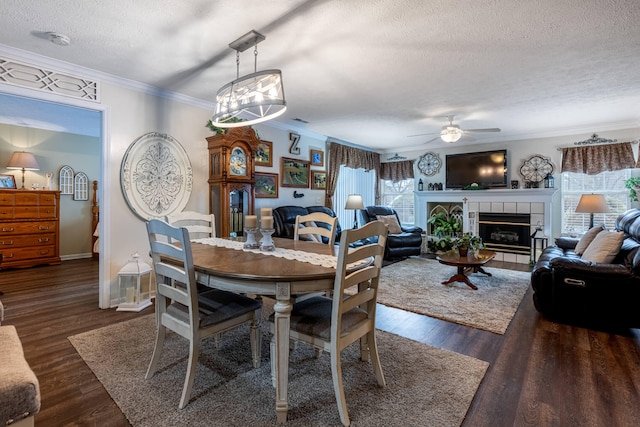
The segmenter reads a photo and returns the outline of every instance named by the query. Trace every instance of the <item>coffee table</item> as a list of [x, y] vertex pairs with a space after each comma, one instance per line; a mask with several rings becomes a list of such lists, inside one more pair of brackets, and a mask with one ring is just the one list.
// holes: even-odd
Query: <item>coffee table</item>
[[456, 281], [464, 283], [474, 290], [478, 289], [469, 279], [466, 274], [468, 272], [474, 273], [479, 272], [491, 277], [491, 273], [485, 271], [482, 267], [496, 256], [495, 252], [488, 250], [481, 250], [474, 254], [470, 250], [466, 256], [460, 256], [458, 251], [454, 250], [438, 256], [436, 258], [441, 264], [454, 266], [457, 267], [457, 273], [441, 284], [448, 284]]

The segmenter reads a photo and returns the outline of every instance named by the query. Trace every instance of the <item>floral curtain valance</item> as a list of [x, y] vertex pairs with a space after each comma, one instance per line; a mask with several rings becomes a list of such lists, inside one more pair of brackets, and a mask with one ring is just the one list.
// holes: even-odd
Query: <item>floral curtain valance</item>
[[[332, 198], [334, 194], [339, 174], [339, 169], [341, 165], [354, 169], [362, 168], [366, 171], [374, 170], [378, 180], [380, 175], [380, 154], [374, 152], [360, 149], [331, 142], [329, 145], [329, 165], [326, 178], [326, 184], [325, 207], [333, 208]], [[375, 193], [376, 204], [379, 199], [379, 192], [376, 186]]]
[[403, 161], [382, 163], [380, 169], [380, 179], [389, 180], [396, 182], [408, 179], [414, 178], [414, 161], [410, 160]]
[[584, 173], [590, 175], [595, 175], [605, 171], [613, 171], [637, 167], [630, 142], [623, 143], [564, 148], [562, 149], [562, 172], [569, 172]]

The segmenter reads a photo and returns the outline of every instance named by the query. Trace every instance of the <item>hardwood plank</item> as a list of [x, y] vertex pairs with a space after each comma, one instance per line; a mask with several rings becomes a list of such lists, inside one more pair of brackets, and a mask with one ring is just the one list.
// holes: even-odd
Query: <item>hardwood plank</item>
[[[489, 362], [490, 366], [465, 418], [462, 426], [514, 426], [582, 425], [587, 426], [615, 425], [620, 426], [634, 425], [640, 417], [640, 329], [599, 330], [553, 322], [540, 315], [533, 306], [529, 288], [505, 335], [500, 335], [379, 305], [377, 324], [379, 328], [423, 343], [468, 355]], [[14, 324], [21, 338], [27, 359], [40, 381], [43, 408], [36, 418], [36, 426], [129, 426], [127, 420], [67, 339], [72, 335], [153, 312], [152, 306], [139, 313], [98, 309], [98, 262], [94, 259], [65, 261], [60, 265], [0, 271], [0, 290], [6, 294], [1, 297], [6, 309], [4, 324]], [[528, 266], [491, 261], [490, 267], [528, 271]]]

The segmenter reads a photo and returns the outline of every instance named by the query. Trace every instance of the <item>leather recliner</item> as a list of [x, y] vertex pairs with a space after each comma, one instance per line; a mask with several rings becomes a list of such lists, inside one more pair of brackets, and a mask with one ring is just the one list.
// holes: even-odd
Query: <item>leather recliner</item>
[[[293, 239], [294, 237], [294, 229], [296, 217], [299, 215], [306, 215], [315, 212], [321, 212], [327, 214], [332, 217], [336, 217], [335, 213], [332, 209], [322, 206], [311, 206], [307, 207], [299, 206], [282, 206], [273, 209], [272, 213], [274, 220], [274, 227], [275, 231], [272, 237], [279, 237]], [[336, 227], [336, 243], [339, 242], [341, 235], [341, 227], [338, 220]], [[317, 225], [329, 229], [328, 224], [320, 223]], [[326, 244], [326, 239], [324, 236], [323, 240]]]
[[615, 223], [615, 231], [623, 231], [625, 237], [621, 249], [610, 264], [596, 263], [582, 259], [574, 250], [579, 239], [557, 238], [555, 246], [546, 247], [532, 269], [531, 280], [533, 291], [533, 301], [537, 310], [553, 320], [591, 324], [615, 325], [629, 327], [640, 327], [640, 311], [638, 307], [640, 300], [640, 209], [631, 209], [619, 216]]
[[400, 233], [389, 233], [387, 237], [387, 241], [384, 258], [387, 259], [401, 258], [409, 256], [420, 255], [422, 246], [422, 235], [423, 229], [416, 226], [403, 226], [400, 221], [396, 211], [392, 208], [385, 206], [368, 206], [360, 213], [365, 223], [377, 220], [378, 215], [384, 216], [395, 215], [402, 232]]

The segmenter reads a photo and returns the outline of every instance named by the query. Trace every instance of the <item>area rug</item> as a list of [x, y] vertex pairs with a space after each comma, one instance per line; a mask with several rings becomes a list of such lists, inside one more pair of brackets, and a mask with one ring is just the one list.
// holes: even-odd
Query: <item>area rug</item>
[[474, 273], [469, 276], [470, 281], [477, 286], [479, 290], [473, 290], [463, 283], [457, 282], [446, 285], [442, 285], [457, 271], [455, 267], [444, 265], [435, 260], [420, 258], [410, 258], [382, 268], [379, 290], [378, 302], [385, 305], [500, 334], [504, 334], [530, 283], [530, 273], [488, 267], [484, 269], [493, 276], [487, 276], [481, 273]]
[[[69, 337], [70, 341], [134, 427], [184, 426], [275, 426], [275, 391], [271, 384], [269, 360], [269, 334], [264, 330], [261, 368], [252, 369], [248, 327], [224, 333], [216, 350], [213, 339], [204, 339], [190, 403], [182, 410], [178, 409], [188, 358], [187, 341], [173, 333], [168, 334], [158, 373], [148, 381], [144, 377], [152, 352], [155, 333], [154, 315], [149, 315]], [[460, 426], [488, 366], [487, 362], [429, 346], [385, 332], [378, 332], [379, 350], [387, 385], [384, 389], [378, 387], [370, 364], [358, 361], [357, 345], [352, 345], [342, 354], [344, 386], [352, 426]], [[341, 426], [332, 385], [329, 354], [325, 353], [317, 360], [309, 346], [300, 344], [291, 352], [290, 366], [288, 427]]]

